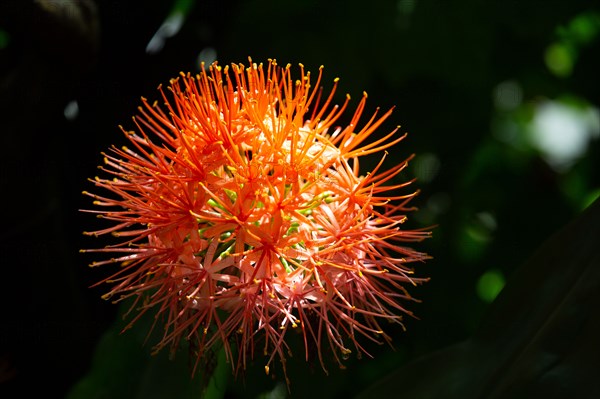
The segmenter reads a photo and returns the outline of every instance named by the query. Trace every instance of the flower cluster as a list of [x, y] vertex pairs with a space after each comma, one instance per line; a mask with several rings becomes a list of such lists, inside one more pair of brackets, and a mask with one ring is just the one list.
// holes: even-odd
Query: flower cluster
[[[346, 128], [334, 126], [349, 104], [349, 96], [341, 106], [331, 105], [338, 82], [326, 97], [320, 89], [313, 89], [310, 75], [301, 64], [298, 79], [293, 78], [290, 66], [280, 67], [273, 59], [266, 64], [238, 64], [222, 67], [214, 63], [196, 76], [184, 74], [170, 81], [169, 94], [159, 87], [165, 106], [142, 99], [135, 131], [124, 131], [131, 145], [106, 152], [102, 170], [109, 176], [92, 180], [106, 195], [87, 193], [99, 208], [89, 211], [112, 222], [109, 228], [85, 234], [96, 235], [111, 234], [120, 239], [116, 245], [90, 251], [112, 253], [112, 258], [92, 264], [120, 263], [121, 268], [104, 281], [112, 286], [106, 298], [136, 298], [134, 307], [141, 313], [154, 309], [165, 327], [157, 349], [168, 346], [175, 350], [182, 339], [192, 340], [200, 358], [214, 347], [222, 347], [234, 370], [245, 369], [257, 349], [266, 355], [266, 372], [276, 357], [284, 364], [290, 349], [285, 337], [291, 329], [302, 333], [308, 359], [310, 348], [316, 348], [320, 364], [325, 369], [324, 347], [328, 347], [340, 366], [352, 349], [366, 353], [359, 340], [360, 335], [376, 341], [388, 340], [380, 321], [401, 323], [403, 314], [411, 314], [402, 303], [412, 299], [404, 287], [424, 281], [412, 276], [411, 262], [427, 260], [427, 256], [404, 245], [429, 235], [428, 231], [402, 229], [408, 202], [416, 193], [396, 193], [409, 184], [394, 182], [409, 160], [404, 161], [389, 169], [384, 169], [385, 150], [404, 139], [395, 130], [378, 139], [367, 140], [393, 111], [374, 116], [358, 127], [366, 102], [365, 93]], [[369, 174], [359, 174], [359, 157], [381, 152], [381, 160]], [[315, 87], [319, 87], [322, 74], [320, 68]]]

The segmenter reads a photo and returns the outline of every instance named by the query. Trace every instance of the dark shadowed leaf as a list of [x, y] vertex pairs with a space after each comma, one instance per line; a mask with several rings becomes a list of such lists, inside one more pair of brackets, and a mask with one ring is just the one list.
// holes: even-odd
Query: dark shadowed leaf
[[492, 305], [488, 314], [476, 332], [469, 340], [409, 363], [360, 394], [358, 398], [390, 397], [415, 398], [534, 398], [600, 398], [600, 319], [597, 315], [600, 307], [600, 200], [597, 200], [580, 216], [547, 241], [511, 278], [503, 291]]
[[[192, 379], [191, 366], [186, 347], [179, 351], [173, 359], [169, 358], [168, 348], [155, 355], [151, 355], [151, 345], [154, 341], [152, 336], [147, 339], [147, 334], [153, 322], [153, 315], [149, 312], [141, 317], [131, 329], [120, 333], [126, 323], [118, 319], [109, 330], [105, 332], [96, 349], [90, 372], [74, 386], [67, 398], [72, 399], [114, 399], [127, 398], [160, 399], [164, 398], [219, 399], [223, 397], [228, 377], [231, 372], [229, 364], [225, 362], [224, 356], [219, 355], [217, 367], [210, 370], [213, 374], [204, 376], [204, 368], [199, 366], [199, 371]], [[130, 307], [125, 303], [121, 308], [121, 315]], [[204, 388], [203, 377], [209, 378]]]

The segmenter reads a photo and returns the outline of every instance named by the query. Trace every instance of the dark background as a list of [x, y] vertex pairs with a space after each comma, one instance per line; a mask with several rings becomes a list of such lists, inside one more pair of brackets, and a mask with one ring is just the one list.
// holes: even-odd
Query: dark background
[[[393, 330], [395, 352], [386, 347], [368, 346], [375, 358], [351, 359], [345, 371], [331, 365], [329, 378], [317, 367], [306, 367], [300, 355], [289, 367], [295, 397], [348, 397], [414, 358], [465, 339], [473, 332], [501, 284], [549, 235], [570, 220], [597, 196], [600, 185], [598, 107], [600, 100], [600, 7], [577, 1], [388, 0], [354, 1], [160, 1], [151, 2], [89, 1], [2, 2], [0, 6], [0, 180], [3, 227], [0, 237], [1, 294], [0, 361], [0, 389], [10, 397], [26, 397], [41, 388], [45, 397], [63, 397], [85, 377], [119, 364], [91, 363], [101, 336], [113, 326], [122, 326], [115, 306], [100, 299], [102, 288], [87, 288], [109, 272], [86, 267], [93, 259], [78, 249], [103, 246], [104, 240], [83, 237], [81, 233], [97, 226], [95, 218], [77, 211], [92, 205], [80, 192], [93, 188], [86, 179], [95, 177], [105, 148], [126, 143], [117, 125], [130, 128], [141, 96], [158, 99], [156, 87], [183, 71], [198, 72], [200, 55], [215, 54], [220, 64], [277, 59], [280, 65], [302, 63], [315, 73], [324, 64], [324, 88], [339, 76], [338, 103], [349, 93], [355, 106], [364, 90], [369, 93], [368, 110], [396, 108], [381, 135], [399, 124], [410, 136], [393, 150], [387, 164], [417, 153], [407, 176], [416, 176], [421, 193], [414, 202], [420, 209], [408, 222], [410, 229], [436, 225], [432, 239], [416, 246], [435, 258], [417, 268], [418, 275], [432, 277], [428, 284], [410, 291], [424, 302], [410, 305], [421, 320], [406, 320], [407, 332]], [[593, 135], [578, 158], [557, 166], [529, 138], [544, 103], [592, 116], [586, 129]], [[227, 397], [252, 397], [281, 387], [265, 376], [259, 359], [244, 381], [230, 382]], [[169, 15], [178, 10], [186, 17], [181, 29], [153, 54], [146, 52], [146, 45]], [[79, 112], [66, 118], [64, 108], [75, 100]], [[125, 370], [135, 379], [140, 370]], [[149, 357], [150, 344], [139, 355]], [[186, 362], [183, 352], [176, 361]]]

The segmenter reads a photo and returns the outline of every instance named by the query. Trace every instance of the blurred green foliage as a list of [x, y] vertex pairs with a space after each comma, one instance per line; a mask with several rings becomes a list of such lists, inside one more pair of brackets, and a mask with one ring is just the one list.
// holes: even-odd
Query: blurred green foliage
[[[257, 63], [273, 57], [281, 64], [302, 62], [310, 71], [324, 65], [326, 90], [336, 76], [340, 78], [339, 103], [348, 92], [356, 105], [363, 91], [369, 92], [368, 110], [397, 108], [380, 135], [400, 124], [409, 135], [386, 160], [387, 165], [417, 153], [404, 179], [419, 178], [413, 187], [422, 190], [415, 203], [420, 209], [406, 223], [411, 228], [435, 225], [433, 238], [417, 246], [435, 257], [417, 268], [417, 275], [431, 277], [431, 282], [410, 292], [423, 302], [410, 305], [420, 320], [406, 319], [407, 332], [391, 327], [395, 348], [369, 346], [374, 358], [350, 359], [345, 370], [330, 368], [328, 377], [316, 366], [306, 366], [301, 346], [288, 366], [293, 397], [346, 398], [411, 360], [471, 336], [503, 284], [546, 238], [589, 205], [600, 194], [600, 126], [598, 111], [600, 104], [600, 8], [585, 2], [538, 2], [410, 0], [334, 1], [303, 0], [187, 1], [128, 2], [109, 0], [92, 7], [93, 2], [56, 2], [42, 13], [33, 6], [0, 5], [0, 64], [5, 155], [2, 166], [2, 185], [19, 194], [8, 199], [8, 227], [2, 249], [9, 269], [6, 281], [32, 280], [28, 293], [4, 291], [5, 324], [19, 329], [5, 328], [1, 355], [8, 365], [6, 388], [23, 394], [33, 388], [29, 376], [43, 370], [58, 395], [98, 382], [96, 370], [113, 371], [103, 381], [141, 378], [139, 367], [146, 367], [150, 344], [125, 358], [112, 355], [139, 333], [132, 330], [118, 337], [116, 306], [100, 302], [101, 288], [86, 288], [106, 273], [84, 267], [92, 259], [75, 255], [79, 248], [102, 246], [101, 240], [82, 239], [79, 232], [93, 229], [95, 220], [76, 211], [90, 205], [80, 196], [107, 146], [125, 144], [116, 125], [130, 126], [141, 96], [159, 99], [155, 88], [181, 71], [198, 71], [200, 61], [246, 62], [249, 55]], [[266, 378], [260, 358], [245, 377], [228, 385], [227, 398], [287, 396], [279, 373]], [[153, 52], [147, 51], [149, 42], [176, 11], [184, 16], [161, 34], [165, 42]], [[184, 370], [187, 354], [180, 352], [173, 362], [161, 357], [162, 367]], [[78, 103], [79, 115], [67, 122], [62, 109], [72, 100]], [[557, 153], [551, 142], [558, 142], [559, 150], [580, 143], [568, 153]], [[36, 235], [32, 240], [29, 231], [47, 232], [52, 238]], [[365, 171], [379, 160], [371, 158], [363, 163]], [[99, 27], [97, 36], [89, 29], [95, 22]], [[168, 384], [153, 376], [150, 383]], [[14, 297], [24, 302], [15, 310]], [[547, 133], [558, 129], [558, 138]]]
[[579, 14], [573, 18], [564, 25], [560, 25], [556, 30], [557, 40], [548, 46], [545, 55], [545, 59], [546, 65], [551, 72], [559, 77], [566, 77], [570, 75], [576, 63], [579, 52], [581, 48], [594, 42], [597, 38], [600, 28], [600, 13], [596, 11], [590, 11]]

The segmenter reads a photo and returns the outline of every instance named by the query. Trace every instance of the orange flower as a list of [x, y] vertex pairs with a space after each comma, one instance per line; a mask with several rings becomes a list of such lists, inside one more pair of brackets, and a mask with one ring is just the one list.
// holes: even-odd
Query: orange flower
[[[360, 129], [358, 125], [367, 100], [364, 94], [347, 128], [333, 128], [349, 104], [349, 96], [341, 107], [331, 105], [338, 82], [326, 98], [312, 86], [310, 73], [300, 64], [300, 77], [294, 81], [290, 66], [281, 67], [273, 60], [264, 65], [211, 66], [195, 77], [185, 73], [170, 82], [171, 100], [160, 87], [165, 107], [143, 100], [135, 131], [124, 131], [132, 147], [111, 148], [101, 169], [109, 176], [93, 180], [107, 195], [88, 194], [101, 210], [88, 211], [112, 222], [111, 227], [86, 234], [101, 235], [110, 233], [121, 239], [118, 244], [90, 251], [118, 254], [92, 265], [120, 263], [122, 268], [102, 282], [113, 284], [106, 298], [135, 298], [135, 306], [141, 314], [153, 308], [164, 319], [165, 333], [156, 348], [177, 347], [182, 338], [192, 341], [199, 350], [198, 360], [216, 345], [222, 345], [234, 371], [244, 369], [258, 347], [266, 356], [265, 371], [277, 357], [284, 366], [287, 353], [286, 335], [290, 329], [300, 329], [308, 357], [309, 347], [316, 346], [320, 363], [325, 370], [324, 347], [329, 347], [340, 366], [352, 349], [366, 353], [359, 341], [360, 335], [376, 341], [389, 340], [379, 323], [383, 320], [401, 323], [403, 314], [411, 314], [402, 304], [411, 298], [404, 286], [425, 281], [412, 276], [411, 262], [427, 260], [428, 256], [405, 246], [404, 242], [421, 241], [429, 232], [402, 229], [408, 202], [415, 194], [392, 194], [409, 183], [393, 184], [409, 160], [383, 172], [385, 153], [374, 170], [362, 177], [359, 172], [359, 157], [382, 152], [403, 139], [395, 130], [374, 142], [366, 141], [392, 112], [373, 116]], [[322, 73], [320, 69], [314, 86], [319, 87]]]

